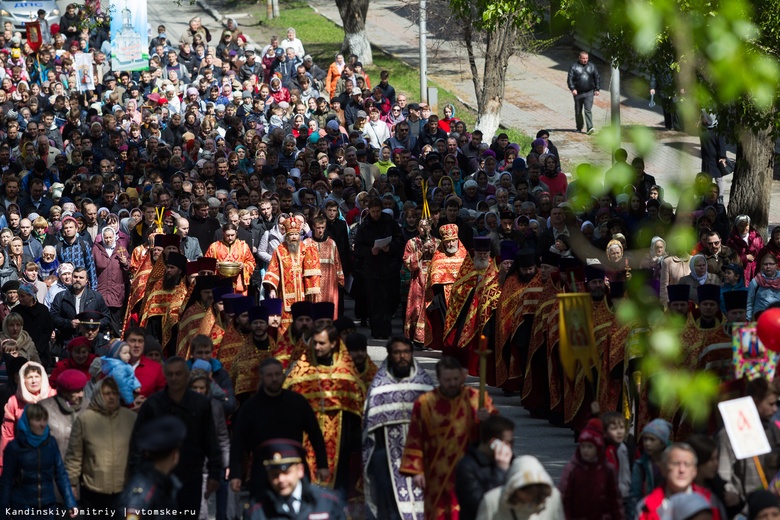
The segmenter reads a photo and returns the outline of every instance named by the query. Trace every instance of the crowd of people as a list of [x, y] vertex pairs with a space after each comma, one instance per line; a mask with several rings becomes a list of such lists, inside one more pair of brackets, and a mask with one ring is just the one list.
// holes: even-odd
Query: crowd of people
[[[0, 394], [5, 408], [0, 445], [0, 515], [34, 517], [118, 510], [134, 518], [167, 518], [165, 510], [206, 518], [213, 494], [217, 519], [328, 518], [437, 519], [675, 519], [780, 518], [778, 497], [764, 487], [779, 471], [780, 425], [774, 420], [780, 388], [772, 379], [730, 381], [729, 396], [752, 397], [773, 451], [754, 460], [737, 460], [727, 434], [715, 425], [692, 424], [678, 405], [658, 407], [651, 398], [655, 378], [642, 372], [640, 343], [654, 323], [618, 319], [620, 299], [641, 293], [646, 316], [683, 323], [678, 367], [730, 379], [733, 324], [751, 321], [780, 302], [780, 227], [765, 240], [746, 214], [730, 219], [720, 199], [725, 153], [712, 116], [703, 116], [702, 171], [674, 207], [639, 158], [618, 149], [605, 179], [628, 179], [625, 186], [584, 197], [576, 174], [565, 173], [549, 131], [540, 129], [527, 152], [502, 133], [488, 140], [457, 118], [454, 105], [442, 106], [441, 116], [393, 88], [388, 70], [371, 79], [357, 56], [336, 55], [332, 64], [315, 63], [292, 27], [260, 50], [231, 19], [216, 39], [196, 16], [176, 43], [161, 25], [150, 42], [148, 71], [112, 71], [106, 17], [69, 4], [59, 24], [46, 24], [46, 11], [38, 13], [44, 45], [35, 53], [9, 22], [0, 36], [4, 65], [0, 70], [0, 349]], [[578, 444], [557, 485], [536, 457], [514, 454], [515, 424], [498, 412], [489, 395], [465, 384], [467, 374], [484, 378], [535, 416], [574, 430]], [[560, 293], [589, 293], [596, 355], [567, 375], [561, 359]], [[598, 70], [583, 52], [568, 77], [577, 110], [576, 130], [594, 133], [589, 107], [599, 90]], [[73, 63], [80, 52], [91, 55], [96, 90], [80, 94]], [[378, 367], [367, 354], [368, 337], [356, 331], [362, 326], [386, 346], [387, 358]], [[417, 361], [415, 351], [441, 350], [434, 379]], [[701, 241], [690, 247], [680, 238], [691, 225]], [[588, 331], [580, 327], [570, 339], [587, 344]], [[401, 317], [404, 330], [393, 330], [393, 317]]]

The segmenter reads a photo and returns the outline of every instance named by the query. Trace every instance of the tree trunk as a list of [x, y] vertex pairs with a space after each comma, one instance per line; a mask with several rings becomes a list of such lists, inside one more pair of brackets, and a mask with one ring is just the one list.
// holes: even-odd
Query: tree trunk
[[342, 20], [345, 36], [342, 44], [341, 51], [346, 56], [352, 54], [356, 54], [364, 67], [373, 65], [373, 60], [371, 47], [366, 30], [365, 25], [369, 4], [369, 0], [335, 0]]
[[737, 130], [738, 141], [737, 148], [737, 162], [732, 181], [728, 211], [732, 219], [741, 214], [750, 216], [752, 225], [763, 233], [769, 223], [769, 210], [774, 169], [774, 140], [771, 134], [771, 127], [758, 131], [744, 127]]
[[490, 143], [495, 134], [500, 122], [500, 114], [503, 103], [507, 68], [509, 59], [514, 53], [517, 35], [517, 30], [514, 24], [514, 16], [509, 18], [496, 26], [495, 30], [487, 35], [484, 70], [481, 91], [476, 92], [478, 104], [478, 114], [475, 128], [482, 131], [484, 142]]

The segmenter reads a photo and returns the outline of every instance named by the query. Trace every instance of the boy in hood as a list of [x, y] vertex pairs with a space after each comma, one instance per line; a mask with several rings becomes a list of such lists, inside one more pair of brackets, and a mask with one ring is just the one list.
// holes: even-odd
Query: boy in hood
[[550, 476], [536, 458], [532, 456], [521, 456], [514, 460], [509, 469], [506, 482], [503, 486], [494, 488], [485, 495], [479, 507], [476, 520], [564, 520], [564, 511], [560, 493], [554, 485]]

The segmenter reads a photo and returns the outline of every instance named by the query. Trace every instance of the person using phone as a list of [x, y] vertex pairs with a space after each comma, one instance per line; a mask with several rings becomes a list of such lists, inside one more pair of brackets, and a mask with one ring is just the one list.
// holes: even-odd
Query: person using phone
[[500, 415], [491, 415], [481, 423], [479, 440], [477, 444], [470, 446], [467, 452], [456, 467], [456, 482], [455, 489], [460, 507], [460, 520], [475, 520], [480, 502], [485, 494], [493, 488], [503, 485], [506, 479], [507, 473], [514, 456], [512, 450], [515, 425], [510, 419]]

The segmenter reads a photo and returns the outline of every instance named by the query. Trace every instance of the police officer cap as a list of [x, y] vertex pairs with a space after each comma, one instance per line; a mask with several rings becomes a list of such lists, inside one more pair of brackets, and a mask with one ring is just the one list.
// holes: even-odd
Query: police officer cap
[[300, 443], [287, 439], [270, 439], [261, 444], [260, 449], [264, 466], [268, 468], [276, 468], [285, 471], [292, 465], [301, 463], [305, 455], [305, 451]]
[[80, 325], [83, 325], [90, 328], [93, 327], [99, 327], [101, 323], [102, 316], [99, 312], [92, 310], [87, 310], [77, 314], [76, 318], [80, 321]]
[[179, 446], [184, 440], [187, 433], [187, 429], [185, 423], [177, 417], [168, 415], [155, 419], [142, 427], [138, 433], [138, 439], [137, 444], [140, 450], [153, 453], [161, 453], [168, 452]]

